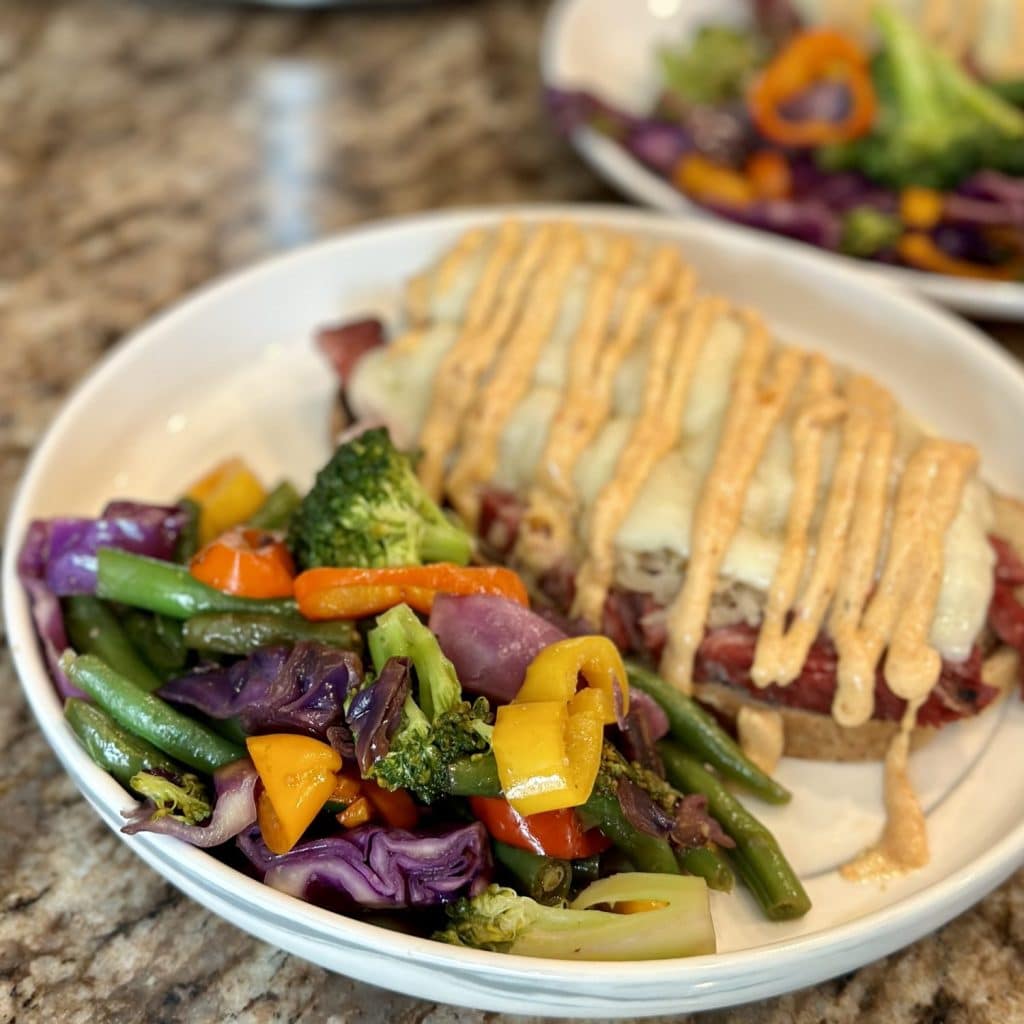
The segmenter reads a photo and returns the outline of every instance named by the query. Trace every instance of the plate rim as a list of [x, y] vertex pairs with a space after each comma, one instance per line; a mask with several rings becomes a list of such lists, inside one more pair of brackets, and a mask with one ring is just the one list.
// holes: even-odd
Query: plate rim
[[[613, 141], [586, 127], [579, 127], [567, 133], [567, 137], [584, 162], [608, 184], [632, 201], [673, 216], [707, 219], [728, 224], [740, 230], [774, 238], [785, 244], [810, 249], [820, 256], [872, 277], [889, 287], [906, 288], [949, 308], [966, 314], [1024, 321], [1024, 282], [986, 282], [876, 263], [815, 247], [765, 230], [733, 223], [693, 202]], [[593, 0], [555, 0], [544, 21], [539, 49], [539, 68], [543, 86], [572, 87], [570, 83], [559, 83], [557, 52], [568, 19], [575, 8], [583, 6]]]
[[[711, 220], [676, 221], [646, 210], [593, 204], [521, 204], [495, 207], [471, 207], [405, 216], [359, 226], [223, 275], [184, 296], [115, 344], [71, 390], [34, 448], [18, 483], [9, 509], [3, 565], [4, 617], [15, 669], [21, 688], [49, 745], [90, 804], [90, 792], [113, 810], [131, 801], [119, 785], [90, 760], [64, 722], [57, 696], [36, 643], [27, 600], [16, 574], [17, 552], [30, 515], [30, 498], [66, 425], [107, 378], [121, 372], [134, 354], [160, 344], [160, 334], [245, 282], [279, 273], [285, 265], [313, 258], [319, 253], [393, 235], [455, 231], [460, 224], [488, 224], [513, 215], [527, 221], [558, 217], [683, 240], [693, 233], [715, 236], [724, 245], [771, 252], [778, 248], [775, 238]], [[868, 914], [824, 930], [747, 949], [695, 958], [601, 963], [617, 984], [653, 986], [670, 981], [700, 981], [701, 997], [692, 1003], [681, 994], [673, 1001], [631, 988], [626, 999], [591, 995], [589, 1009], [633, 1014], [662, 1012], [667, 1005], [693, 1008], [728, 1005], [736, 975], [756, 975], [763, 952], [772, 951], [771, 976], [752, 993], [740, 993], [732, 1002], [788, 991], [794, 971], [801, 976], [797, 984], [811, 984], [875, 959], [909, 943], [953, 917], [1008, 877], [1024, 860], [1024, 823], [1023, 819], [982, 856], [923, 889]], [[325, 942], [331, 931], [349, 943], [379, 954], [446, 968], [460, 968], [508, 979], [529, 977], [569, 985], [580, 999], [593, 980], [594, 963], [546, 960], [446, 946], [425, 938], [405, 935], [318, 908], [265, 887], [203, 851], [151, 833], [129, 837], [116, 833], [132, 848], [146, 849], [145, 862], [184, 866], [193, 862], [198, 885], [227, 871], [225, 894], [241, 883], [245, 908], [259, 918], [267, 903], [280, 909], [279, 920], [301, 923]], [[880, 299], [907, 308], [925, 325], [929, 322], [961, 336], [961, 344], [1015, 377], [1024, 394], [1024, 368], [983, 333], [908, 293], [878, 288]], [[874, 292], [876, 280], [831, 264], [824, 272], [860, 291]], [[787, 258], [799, 262], [818, 262], [814, 250], [794, 245]], [[828, 967], [827, 960], [852, 954], [855, 961]]]

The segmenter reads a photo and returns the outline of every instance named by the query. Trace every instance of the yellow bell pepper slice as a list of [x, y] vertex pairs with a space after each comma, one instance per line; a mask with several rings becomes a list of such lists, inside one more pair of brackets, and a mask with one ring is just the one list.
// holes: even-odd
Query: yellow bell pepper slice
[[629, 710], [629, 692], [626, 671], [619, 651], [610, 640], [602, 636], [581, 636], [559, 641], [543, 649], [529, 665], [524, 681], [514, 700], [514, 704], [551, 701], [569, 702], [576, 692], [579, 675], [583, 676], [587, 686], [605, 695], [601, 720], [608, 725], [616, 720], [615, 712], [614, 687], [617, 682], [621, 694], [623, 714]]
[[200, 506], [199, 527], [199, 539], [201, 544], [207, 544], [226, 530], [248, 520], [264, 502], [267, 495], [263, 485], [242, 459], [236, 457], [225, 460], [191, 486], [185, 494]]
[[341, 768], [341, 756], [327, 744], [309, 737], [290, 734], [272, 734], [247, 738], [246, 747], [263, 784], [266, 800], [258, 803], [258, 817], [265, 842], [274, 854], [285, 853], [293, 847], [331, 796], [337, 784], [336, 774]]
[[514, 809], [524, 815], [577, 806], [585, 802], [593, 789], [600, 763], [604, 724], [596, 710], [602, 704], [600, 695], [579, 701], [541, 701], [525, 704], [511, 704], [498, 708], [493, 736], [493, 749], [503, 793]]

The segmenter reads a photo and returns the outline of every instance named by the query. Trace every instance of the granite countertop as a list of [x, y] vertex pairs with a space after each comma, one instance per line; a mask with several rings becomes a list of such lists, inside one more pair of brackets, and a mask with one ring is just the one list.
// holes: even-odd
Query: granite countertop
[[[612, 198], [539, 118], [536, 49], [544, 2], [488, 0], [399, 13], [308, 13], [108, 0], [5, 0], [0, 7], [0, 508], [6, 509], [28, 453], [69, 389], [112, 343], [183, 293], [222, 272], [360, 220], [440, 206], [519, 200]], [[101, 824], [55, 761], [24, 704], [5, 648], [0, 668], [0, 1024], [12, 1021], [309, 1021], [480, 1022], [496, 1016], [428, 1004], [335, 976], [256, 941], [183, 897], [142, 864]], [[1024, 871], [974, 909], [926, 940], [847, 977], [786, 997], [701, 1018], [710, 1022], [910, 1022], [926, 1024], [1024, 1021]], [[1002, 340], [1024, 353], [1024, 331], [996, 328]]]

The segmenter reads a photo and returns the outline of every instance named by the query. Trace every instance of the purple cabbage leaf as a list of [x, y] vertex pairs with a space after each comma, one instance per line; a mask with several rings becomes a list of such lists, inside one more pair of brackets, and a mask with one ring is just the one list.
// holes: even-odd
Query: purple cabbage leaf
[[59, 599], [46, 581], [46, 562], [49, 533], [46, 521], [34, 520], [29, 526], [17, 563], [18, 576], [28, 595], [33, 622], [52, 678], [62, 698], [86, 696], [70, 682], [60, 665], [60, 656], [69, 646]]
[[102, 547], [111, 547], [163, 560], [173, 560], [176, 543], [186, 521], [186, 512], [175, 506], [160, 506], [120, 500], [109, 503], [98, 518], [79, 518], [65, 517], [33, 522], [31, 529], [41, 525], [44, 531], [43, 548], [44, 574], [48, 586], [59, 596], [94, 593], [96, 587], [97, 551]]
[[372, 910], [433, 907], [481, 892], [490, 881], [492, 867], [489, 840], [482, 824], [478, 823], [417, 833], [367, 824], [344, 834], [309, 840], [278, 856], [269, 851], [255, 826], [237, 837], [237, 845], [266, 885], [326, 909], [345, 911], [360, 909]]
[[722, 829], [720, 824], [707, 813], [707, 798], [699, 794], [690, 794], [677, 799], [669, 808], [658, 801], [645, 789], [630, 779], [620, 778], [617, 783], [616, 794], [624, 815], [634, 828], [649, 835], [668, 840], [676, 847], [686, 849], [705, 845], [711, 841], [725, 848], [732, 848], [736, 844]]
[[214, 774], [215, 799], [212, 815], [206, 824], [190, 824], [171, 814], [154, 812], [152, 803], [146, 800], [135, 809], [125, 814], [126, 822], [121, 831], [129, 836], [141, 832], [152, 832], [172, 836], [197, 847], [208, 848], [220, 845], [235, 837], [255, 823], [257, 814], [255, 794], [258, 776], [252, 762], [247, 758], [243, 758], [217, 770]]
[[664, 768], [654, 743], [669, 732], [668, 718], [661, 706], [645, 692], [631, 688], [629, 710], [619, 728], [618, 745], [629, 761], [636, 763], [664, 778]]
[[349, 693], [360, 684], [362, 677], [361, 661], [356, 654], [316, 642], [304, 641], [292, 647], [273, 647], [261, 649], [232, 665], [201, 670], [170, 681], [160, 688], [159, 696], [175, 704], [195, 708], [215, 719], [237, 718], [242, 729], [249, 734], [281, 730], [298, 732], [320, 739], [328, 739], [328, 731], [345, 725], [344, 702]]
[[68, 642], [58, 597], [67, 595], [95, 593], [97, 554], [99, 547], [113, 547], [166, 560], [173, 558], [175, 547], [186, 520], [186, 512], [175, 506], [162, 506], [119, 500], [109, 503], [98, 518], [66, 517], [33, 520], [30, 524], [18, 560], [19, 577], [29, 597], [33, 619], [54, 682], [62, 697], [83, 696], [69, 681], [59, 666], [58, 659]]
[[347, 723], [354, 737], [355, 757], [363, 777], [367, 777], [376, 761], [389, 753], [392, 739], [401, 724], [403, 708], [411, 690], [411, 661], [406, 658], [390, 658], [376, 680], [353, 698], [347, 713]]

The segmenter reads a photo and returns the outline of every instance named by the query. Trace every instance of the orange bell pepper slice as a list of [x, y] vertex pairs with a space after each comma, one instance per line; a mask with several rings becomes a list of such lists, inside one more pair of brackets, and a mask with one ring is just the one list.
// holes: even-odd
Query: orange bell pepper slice
[[373, 809], [365, 796], [360, 796], [341, 812], [336, 815], [336, 820], [345, 828], [352, 829], [366, 823], [371, 819]]
[[333, 793], [337, 784], [336, 774], [341, 768], [341, 756], [327, 744], [306, 736], [290, 734], [270, 734], [250, 737], [246, 741], [247, 749], [264, 787], [262, 797], [257, 806], [257, 815], [264, 841], [274, 854], [283, 854], [294, 846]]
[[340, 772], [336, 778], [336, 784], [329, 797], [329, 801], [345, 804], [349, 804], [353, 802], [361, 795], [364, 784], [356, 772]]
[[897, 250], [902, 259], [909, 265], [923, 270], [960, 277], [997, 281], [1014, 281], [1024, 276], [1024, 252], [1019, 252], [1004, 264], [998, 265], [981, 264], [953, 257], [944, 252], [929, 235], [917, 232], [908, 232], [898, 241]]
[[906, 228], [928, 230], [936, 226], [942, 218], [945, 202], [945, 198], [941, 192], [931, 189], [915, 186], [911, 186], [902, 190], [900, 197], [900, 216]]
[[191, 560], [190, 571], [195, 578], [219, 591], [248, 598], [276, 598], [289, 597], [293, 594], [295, 569], [293, 560], [285, 544], [273, 533], [253, 528], [235, 527], [201, 549]]
[[779, 151], [764, 149], [754, 153], [747, 162], [745, 169], [746, 176], [756, 196], [765, 199], [780, 199], [788, 197], [792, 190], [792, 173], [789, 162]]
[[[852, 38], [836, 30], [814, 29], [797, 35], [769, 64], [756, 79], [749, 93], [748, 103], [754, 123], [762, 135], [782, 145], [808, 147], [851, 140], [869, 132], [876, 118], [877, 100], [871, 76], [868, 55]], [[786, 117], [783, 112], [784, 105], [812, 86], [827, 79], [839, 79], [848, 87], [851, 101], [849, 112], [839, 121], [809, 119], [801, 121]]]
[[673, 182], [680, 190], [698, 200], [734, 206], [746, 206], [756, 198], [754, 187], [742, 173], [699, 154], [687, 154], [681, 158], [673, 171]]
[[505, 597], [525, 606], [529, 603], [526, 588], [519, 576], [511, 570], [499, 567], [464, 567], [449, 563], [437, 563], [432, 565], [375, 569], [355, 568], [315, 568], [302, 573], [295, 579], [294, 593], [300, 611], [307, 619], [318, 620], [359, 618], [378, 613], [403, 603], [424, 614], [429, 613], [437, 594], [469, 595], [488, 594]]
[[387, 790], [372, 780], [362, 780], [362, 792], [376, 813], [391, 828], [410, 829], [416, 826], [419, 819], [419, 810], [409, 793], [404, 790]]

